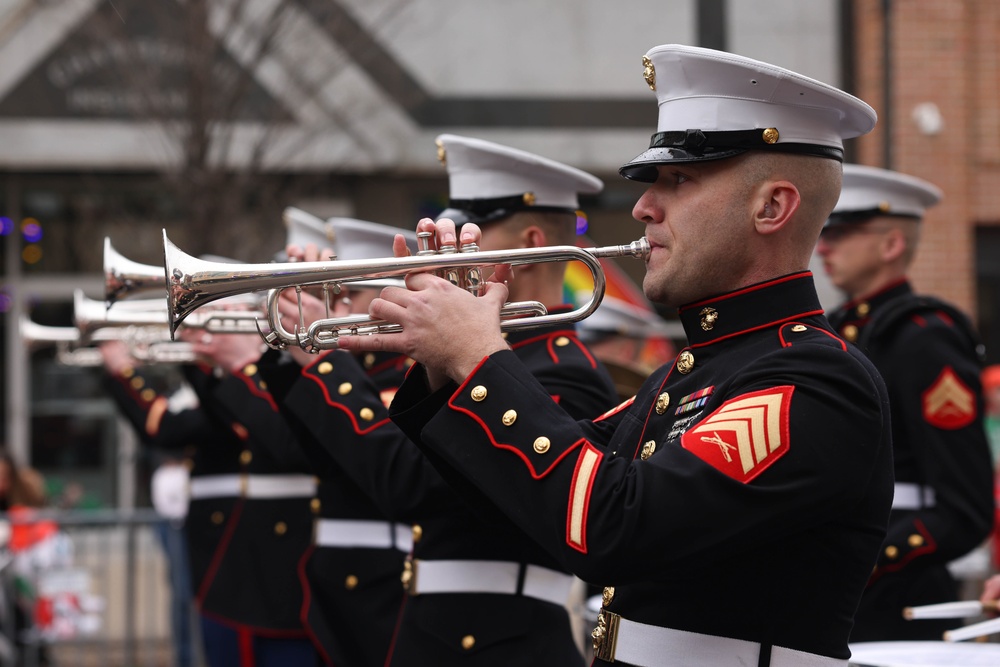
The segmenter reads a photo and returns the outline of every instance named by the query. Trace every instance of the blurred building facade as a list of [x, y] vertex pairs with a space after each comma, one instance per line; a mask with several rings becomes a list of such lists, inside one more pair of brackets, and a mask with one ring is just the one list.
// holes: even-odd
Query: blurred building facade
[[856, 158], [861, 163], [890, 168], [923, 178], [939, 186], [945, 194], [941, 204], [929, 211], [924, 221], [923, 238], [912, 274], [917, 289], [949, 299], [973, 315], [986, 342], [987, 355], [993, 364], [1000, 360], [1000, 42], [1000, 5], [990, 0], [856, 0], [851, 7], [853, 91], [879, 110], [879, 122], [874, 132], [858, 141]]
[[[118, 428], [87, 370], [61, 369], [43, 354], [28, 357], [17, 336], [16, 318], [25, 313], [46, 324], [67, 324], [73, 286], [100, 298], [103, 238], [110, 237], [118, 251], [137, 262], [162, 265], [162, 230], [190, 254], [212, 253], [251, 261], [267, 261], [283, 243], [280, 210], [292, 204], [318, 215], [347, 215], [404, 226], [443, 208], [447, 182], [433, 142], [439, 132], [473, 135], [537, 152], [593, 172], [605, 179], [606, 191], [584, 204], [591, 219], [588, 235], [601, 245], [632, 240], [641, 233], [630, 212], [640, 188], [617, 177], [617, 168], [646, 145], [657, 118], [654, 99], [642, 79], [641, 54], [658, 43], [677, 42], [723, 49], [788, 67], [856, 93], [880, 111], [879, 131], [849, 149], [855, 161], [907, 171], [941, 185], [947, 199], [931, 215], [916, 277], [919, 288], [954, 300], [977, 315], [987, 334], [1000, 336], [994, 317], [999, 290], [998, 187], [990, 187], [1000, 150], [995, 39], [999, 10], [988, 0], [662, 0], [471, 3], [464, 0], [162, 0], [0, 0], [0, 194], [4, 367], [2, 419], [5, 439], [22, 460], [33, 460], [55, 477], [92, 465], [94, 488], [121, 478]], [[131, 503], [120, 491], [98, 494], [105, 504]], [[829, 307], [840, 299], [820, 278], [822, 297]], [[642, 266], [621, 264], [638, 281]]]

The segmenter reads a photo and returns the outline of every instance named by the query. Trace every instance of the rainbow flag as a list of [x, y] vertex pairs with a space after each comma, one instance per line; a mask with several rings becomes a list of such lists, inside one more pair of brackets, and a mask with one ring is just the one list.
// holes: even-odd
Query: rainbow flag
[[[603, 258], [599, 260], [605, 272], [606, 284], [605, 296], [613, 297], [646, 311], [655, 312], [655, 310], [638, 285], [612, 260]], [[593, 292], [593, 278], [589, 270], [584, 264], [575, 261], [568, 263], [563, 288], [565, 302], [579, 306], [588, 300]], [[577, 247], [596, 247], [588, 237], [578, 237]]]

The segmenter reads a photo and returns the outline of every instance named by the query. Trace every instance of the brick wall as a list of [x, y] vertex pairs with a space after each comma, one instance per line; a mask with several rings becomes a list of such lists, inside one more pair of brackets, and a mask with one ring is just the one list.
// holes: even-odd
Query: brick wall
[[[897, 170], [932, 181], [946, 193], [943, 202], [929, 211], [924, 224], [923, 241], [910, 275], [917, 289], [950, 300], [975, 316], [974, 232], [976, 224], [1000, 224], [1000, 45], [1000, 4], [992, 0], [895, 0], [891, 1], [891, 103], [887, 117], [884, 98], [883, 55], [884, 33], [883, 0], [854, 0], [855, 93], [874, 106], [881, 116], [877, 130], [857, 142], [859, 162]], [[933, 135], [921, 129], [914, 114], [919, 105], [935, 104], [942, 118], [941, 130]], [[886, 132], [891, 132], [892, 165], [884, 165]]]

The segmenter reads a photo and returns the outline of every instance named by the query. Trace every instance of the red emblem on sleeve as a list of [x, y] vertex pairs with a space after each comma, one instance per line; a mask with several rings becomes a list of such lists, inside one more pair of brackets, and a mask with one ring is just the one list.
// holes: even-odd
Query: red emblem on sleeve
[[745, 394], [729, 400], [694, 427], [685, 432], [681, 439], [681, 445], [707, 463], [736, 480], [748, 483], [785, 454], [789, 448], [788, 413], [794, 386], [781, 386]]
[[934, 382], [922, 395], [922, 409], [924, 418], [927, 423], [938, 428], [949, 430], [961, 429], [974, 421], [977, 412], [975, 396], [968, 386], [962, 382], [950, 366], [946, 366]]

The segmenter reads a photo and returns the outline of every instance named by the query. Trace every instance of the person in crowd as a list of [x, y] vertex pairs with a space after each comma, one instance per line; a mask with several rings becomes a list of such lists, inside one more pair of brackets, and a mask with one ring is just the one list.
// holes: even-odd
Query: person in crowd
[[1000, 364], [993, 364], [984, 368], [981, 375], [984, 400], [984, 422], [995, 468], [1000, 469]]
[[991, 539], [992, 563], [994, 568], [1000, 571], [1000, 364], [994, 364], [985, 367], [981, 375], [984, 399], [984, 423], [992, 455], [994, 470], [994, 486], [996, 515]]
[[947, 302], [914, 292], [907, 274], [917, 252], [924, 211], [938, 202], [942, 193], [930, 183], [903, 173], [859, 165], [845, 165], [842, 194], [823, 230], [816, 250], [833, 285], [844, 292], [848, 300], [830, 315], [830, 321], [843, 336], [867, 354], [885, 379], [891, 403], [895, 483], [888, 533], [857, 614], [851, 641], [940, 639], [943, 632], [961, 621], [953, 619], [906, 621], [902, 608], [958, 600], [960, 589], [947, 564], [976, 548], [987, 538], [994, 521], [993, 469], [983, 424], [980, 342], [967, 317]]
[[[418, 361], [391, 404], [391, 418], [444, 469], [464, 479], [470, 497], [484, 496], [570, 571], [606, 586], [594, 639], [596, 665], [845, 665], [854, 613], [882, 542], [893, 493], [888, 396], [871, 361], [833, 332], [822, 312], [808, 265], [817, 237], [840, 194], [843, 140], [872, 130], [876, 113], [856, 97], [791, 71], [733, 54], [680, 45], [661, 45], [645, 54], [643, 76], [659, 103], [659, 122], [649, 148], [620, 169], [624, 177], [647, 184], [633, 211], [650, 246], [643, 286], [647, 298], [677, 309], [689, 342], [671, 363], [654, 372], [633, 399], [595, 419], [578, 421], [549, 397], [501, 335], [498, 310], [508, 297], [509, 267], [499, 266], [483, 296], [475, 297], [426, 272], [408, 275], [406, 289], [386, 288], [370, 307], [371, 316], [400, 324], [401, 333], [344, 339], [340, 346], [353, 352], [402, 351]], [[476, 242], [489, 228], [424, 219], [417, 226], [439, 245]]]
[[36, 470], [28, 466], [18, 466], [9, 451], [4, 446], [0, 444], [0, 511], [6, 512], [15, 507], [24, 507], [31, 508], [43, 507], [46, 503], [46, 496], [44, 480], [41, 474]]

